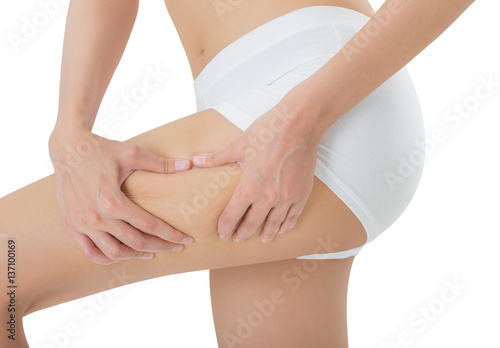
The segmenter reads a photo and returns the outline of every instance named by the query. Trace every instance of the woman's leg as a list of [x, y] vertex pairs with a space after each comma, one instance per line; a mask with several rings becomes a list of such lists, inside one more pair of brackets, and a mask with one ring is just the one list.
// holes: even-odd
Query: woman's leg
[[223, 348], [242, 347], [276, 347], [299, 348], [306, 347], [329, 348], [348, 348], [347, 335], [346, 308], [348, 279], [354, 256], [349, 258], [332, 260], [294, 259], [211, 270], [210, 275], [212, 306], [219, 347]]
[[[92, 263], [81, 255], [64, 229], [55, 194], [53, 175], [43, 179], [0, 199], [0, 235], [5, 236], [0, 249], [6, 254], [6, 240], [13, 239], [16, 244], [16, 312], [18, 321], [24, 315], [63, 302], [122, 285], [169, 274], [202, 269], [211, 269], [289, 259], [304, 254], [334, 252], [350, 249], [363, 244], [366, 239], [364, 228], [352, 212], [321, 182], [315, 178], [313, 190], [306, 206], [294, 229], [266, 244], [262, 243], [257, 234], [242, 243], [236, 243], [229, 239], [221, 240], [215, 232], [218, 217], [230, 198], [239, 180], [240, 170], [238, 165], [233, 164], [211, 169], [194, 169], [187, 172], [165, 175], [139, 171], [132, 174], [124, 184], [123, 189], [132, 200], [177, 228], [193, 236], [195, 241], [180, 252], [158, 253], [151, 261], [129, 260], [105, 266]], [[162, 156], [191, 158], [194, 154], [219, 149], [242, 132], [214, 110], [208, 110], [180, 119], [129, 140]], [[0, 321], [5, 323], [9, 313], [4, 310], [0, 312]], [[8, 286], [5, 275], [0, 281], [3, 291]], [[0, 305], [4, 309], [10, 300], [3, 296]], [[5, 257], [0, 257], [1, 267], [5, 268]], [[0, 344], [6, 339], [4, 334], [0, 339]]]

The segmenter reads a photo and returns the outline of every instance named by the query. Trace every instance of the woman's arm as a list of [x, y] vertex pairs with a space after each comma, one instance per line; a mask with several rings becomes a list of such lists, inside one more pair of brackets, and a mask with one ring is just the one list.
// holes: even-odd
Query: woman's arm
[[[240, 241], [252, 235], [260, 224], [265, 221], [261, 236], [262, 241], [271, 241], [277, 233], [286, 232], [292, 228], [300, 215], [311, 190], [319, 140], [329, 126], [406, 64], [437, 37], [471, 4], [474, 0], [451, 0], [447, 1], [431, 0], [388, 0], [356, 35], [316, 73], [296, 86], [273, 108], [252, 124], [240, 137], [224, 148], [214, 153], [195, 156], [193, 163], [201, 167], [209, 167], [236, 162], [244, 167], [242, 177], [230, 202], [219, 218], [218, 231], [222, 238], [233, 236], [233, 240]], [[273, 141], [260, 147], [256, 155], [248, 156], [256, 152], [251, 139], [256, 139], [262, 129], [271, 127], [277, 117], [288, 121], [284, 129], [274, 134]]]
[[137, 14], [139, 0], [72, 0], [70, 4], [64, 41], [60, 90], [60, 98], [57, 122], [49, 141], [50, 156], [54, 165], [57, 197], [66, 228], [82, 253], [94, 262], [105, 263], [131, 258], [152, 257], [148, 252], [171, 250], [183, 246], [176, 243], [189, 243], [192, 239], [131, 202], [120, 190], [121, 185], [134, 170], [143, 170], [161, 173], [169, 173], [190, 168], [189, 160], [178, 161], [164, 159], [138, 146], [108, 140], [91, 133], [101, 101], [124, 50]]
[[427, 0], [387, 0], [377, 12], [359, 32], [333, 57], [319, 70], [309, 78], [296, 86], [283, 99], [283, 104], [300, 120], [303, 116], [314, 125], [316, 137], [320, 137], [334, 122], [404, 66], [448, 28], [474, 1], [470, 0], [449, 0], [445, 1]]
[[121, 58], [127, 43], [137, 15], [139, 0], [72, 0], [69, 7], [65, 32], [60, 85], [59, 113], [57, 123], [74, 128], [79, 127], [91, 130], [95, 120], [99, 106], [116, 68]]

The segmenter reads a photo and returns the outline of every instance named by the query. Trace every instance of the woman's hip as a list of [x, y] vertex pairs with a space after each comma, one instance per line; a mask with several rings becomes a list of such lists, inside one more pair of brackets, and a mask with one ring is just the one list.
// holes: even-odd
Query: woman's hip
[[[424, 153], [421, 147], [425, 137], [422, 116], [417, 96], [407, 70], [403, 68], [333, 124], [321, 138], [315, 175], [322, 181], [352, 210], [362, 223], [367, 233], [367, 242], [371, 241], [390, 226], [405, 210], [417, 188], [423, 169]], [[327, 6], [315, 6], [292, 12], [267, 23], [237, 40], [225, 48], [207, 65], [194, 82], [198, 111], [211, 108], [217, 111], [243, 131], [256, 119], [274, 107], [288, 91], [320, 69], [367, 21], [368, 17], [351, 10]]]

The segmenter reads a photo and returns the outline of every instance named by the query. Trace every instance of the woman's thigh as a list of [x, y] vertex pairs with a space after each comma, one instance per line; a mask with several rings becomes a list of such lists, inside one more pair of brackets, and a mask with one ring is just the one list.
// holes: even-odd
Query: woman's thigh
[[[238, 244], [229, 239], [221, 240], [216, 233], [217, 219], [229, 200], [240, 178], [241, 171], [237, 163], [216, 168], [204, 169], [196, 168], [187, 172], [172, 174], [162, 174], [140, 171], [134, 172], [123, 185], [123, 191], [140, 206], [158, 216], [177, 228], [193, 236], [195, 241], [179, 252], [157, 253], [152, 260], [129, 260], [105, 266], [92, 263], [80, 254], [64, 228], [55, 194], [53, 175], [43, 179], [0, 199], [0, 234], [15, 240], [19, 255], [17, 267], [19, 271], [20, 295], [18, 304], [20, 313], [28, 313], [63, 302], [122, 285], [169, 274], [204, 269], [211, 269], [289, 259], [301, 255], [342, 251], [362, 245], [366, 239], [364, 228], [356, 217], [322, 182], [315, 178], [313, 189], [305, 208], [295, 227], [290, 231], [264, 244], [258, 237], [261, 226], [254, 236]], [[162, 156], [190, 158], [197, 153], [213, 151], [227, 144], [242, 132], [214, 110], [207, 110], [178, 120], [128, 140]]]
[[242, 347], [280, 347], [299, 348], [306, 347], [329, 348], [334, 347], [338, 348], [347, 347], [347, 333], [346, 312], [347, 288], [350, 271], [354, 257], [344, 259], [326, 260], [294, 259], [212, 270], [210, 272], [212, 307], [219, 347], [223, 348]]

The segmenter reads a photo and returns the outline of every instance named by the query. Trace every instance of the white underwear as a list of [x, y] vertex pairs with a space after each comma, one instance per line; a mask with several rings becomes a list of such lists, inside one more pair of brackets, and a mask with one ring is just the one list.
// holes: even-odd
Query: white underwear
[[[320, 142], [315, 175], [335, 193], [359, 219], [367, 234], [367, 243], [372, 241], [396, 221], [408, 205], [417, 189], [423, 169], [425, 132], [419, 102], [407, 70], [403, 68], [353, 108], [337, 120], [323, 135]], [[276, 105], [289, 90], [310, 76], [319, 69], [332, 57], [362, 28], [369, 18], [362, 14], [346, 8], [331, 6], [310, 6], [286, 14], [265, 23], [229, 44], [212, 59], [195, 79], [194, 84], [198, 112], [210, 108], [216, 110], [241, 130], [245, 130], [255, 120]], [[363, 246], [340, 252], [305, 255], [297, 258], [337, 259], [357, 255]]]

